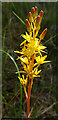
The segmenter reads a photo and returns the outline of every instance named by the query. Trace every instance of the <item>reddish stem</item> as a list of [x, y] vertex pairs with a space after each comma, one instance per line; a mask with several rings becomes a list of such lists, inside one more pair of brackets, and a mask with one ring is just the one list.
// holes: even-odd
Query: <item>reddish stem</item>
[[28, 91], [27, 104], [27, 116], [28, 120], [29, 120], [29, 116], [28, 118], [29, 115], [30, 107], [30, 100], [31, 88], [31, 80], [29, 80], [29, 84]]
[[30, 101], [27, 97], [27, 116], [28, 120], [29, 120], [28, 115], [29, 117], [29, 113], [30, 105]]

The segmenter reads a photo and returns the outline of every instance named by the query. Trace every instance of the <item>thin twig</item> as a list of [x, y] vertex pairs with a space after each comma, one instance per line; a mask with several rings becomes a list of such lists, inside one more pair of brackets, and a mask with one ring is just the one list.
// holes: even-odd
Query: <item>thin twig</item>
[[54, 103], [43, 111], [40, 115], [42, 115], [49, 111], [56, 103], [54, 101]]

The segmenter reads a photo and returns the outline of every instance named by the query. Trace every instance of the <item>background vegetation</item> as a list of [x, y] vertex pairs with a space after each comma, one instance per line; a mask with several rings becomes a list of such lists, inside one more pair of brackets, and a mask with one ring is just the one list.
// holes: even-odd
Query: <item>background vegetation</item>
[[[41, 76], [40, 78], [35, 78], [32, 90], [31, 99], [31, 118], [37, 118], [42, 117], [43, 119], [49, 117], [57, 118], [57, 112], [58, 114], [56, 95], [57, 97], [57, 90], [56, 86], [57, 82], [57, 77], [56, 72], [57, 74], [58, 63], [56, 66], [57, 59], [57, 55], [56, 55], [58, 48], [56, 44], [56, 3], [49, 2], [43, 3], [38, 2], [34, 3], [22, 2], [13, 3], [9, 2], [11, 3], [3, 3], [2, 6], [2, 31], [3, 35], [2, 42], [2, 48], [4, 51], [2, 54], [2, 106], [3, 110], [2, 117], [5, 118], [25, 118], [26, 116], [26, 100], [25, 98], [23, 89], [19, 81], [15, 72], [17, 71], [16, 66], [16, 62], [17, 64], [20, 71], [22, 68], [20, 61], [16, 61], [17, 56], [18, 55], [14, 53], [14, 50], [20, 50], [20, 44], [23, 40], [20, 35], [26, 32], [25, 20], [28, 18], [28, 14], [30, 10], [31, 12], [31, 8], [36, 6], [38, 7], [38, 11], [39, 13], [41, 9], [42, 10], [44, 11], [44, 15], [42, 20], [41, 29], [39, 33], [40, 34], [47, 26], [48, 31], [46, 35], [44, 40], [42, 41], [45, 46], [47, 46], [48, 57], [47, 60], [53, 61], [50, 63], [48, 63], [41, 66], [42, 69]], [[10, 54], [11, 56], [8, 55]], [[19, 15], [19, 19], [18, 17]], [[5, 52], [6, 50], [6, 54]], [[13, 56], [13, 60], [12, 58]], [[15, 59], [15, 63], [14, 61]]]

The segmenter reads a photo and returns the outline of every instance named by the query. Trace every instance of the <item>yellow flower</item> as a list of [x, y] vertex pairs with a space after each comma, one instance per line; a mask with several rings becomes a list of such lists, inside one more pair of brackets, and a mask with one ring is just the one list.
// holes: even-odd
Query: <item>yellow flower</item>
[[32, 70], [33, 74], [33, 78], [36, 77], [40, 77], [40, 75], [38, 75], [41, 71], [40, 69], [39, 72], [37, 68], [34, 68], [33, 72]]
[[18, 75], [18, 77], [23, 86], [27, 86], [28, 79], [28, 75], [27, 75], [25, 80], [24, 76], [23, 74], [21, 79]]
[[47, 57], [47, 55], [41, 57], [40, 56], [36, 57], [36, 60], [39, 65], [44, 63], [51, 62], [49, 61], [45, 61], [45, 60]]
[[20, 60], [25, 63], [28, 64], [29, 62], [28, 63], [28, 58], [26, 57], [22, 58], [21, 56], [20, 59]]
[[21, 36], [25, 39], [20, 45], [21, 47], [25, 42], [26, 44], [26, 41], [30, 42], [32, 40], [29, 40], [34, 38], [30, 37], [30, 36], [26, 31], [26, 35], [22, 34]]
[[[21, 64], [22, 64], [24, 69], [23, 71], [19, 71], [16, 73], [25, 73], [29, 76], [28, 77], [32, 79], [33, 82], [33, 78], [36, 77], [40, 77], [39, 72], [40, 74], [41, 70], [38, 71], [38, 67], [42, 64], [49, 62], [51, 61], [45, 61], [45, 60], [47, 57], [47, 55], [44, 55], [43, 57], [42, 53], [48, 53], [46, 52], [45, 51], [46, 46], [43, 46], [41, 42], [41, 40], [45, 37], [47, 30], [47, 28], [45, 28], [43, 32], [39, 35], [39, 39], [37, 36], [40, 29], [40, 27], [44, 11], [43, 13], [42, 9], [39, 14], [38, 16], [38, 9], [36, 6], [34, 9], [34, 6], [31, 10], [31, 12], [29, 12], [29, 22], [26, 18], [26, 23], [27, 31], [25, 35], [24, 34], [20, 35], [25, 39], [20, 45], [22, 49], [20, 50], [22, 51], [14, 51], [17, 53], [21, 54], [21, 56], [18, 56], [17, 60], [19, 59], [21, 60]], [[19, 78], [22, 84], [24, 85], [25, 83], [24, 75], [23, 77], [22, 75], [23, 79], [21, 78]], [[27, 82], [27, 77], [26, 80]]]

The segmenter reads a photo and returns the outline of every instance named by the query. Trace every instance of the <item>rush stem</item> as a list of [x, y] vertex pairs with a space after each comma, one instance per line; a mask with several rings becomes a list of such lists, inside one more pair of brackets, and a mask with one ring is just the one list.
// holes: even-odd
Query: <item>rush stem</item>
[[30, 100], [31, 88], [31, 80], [29, 80], [29, 84], [28, 91], [27, 104], [27, 116], [28, 120], [29, 120], [29, 116], [30, 106]]

